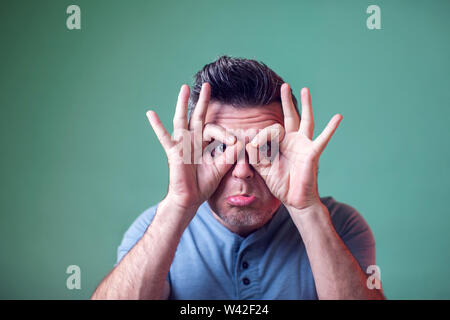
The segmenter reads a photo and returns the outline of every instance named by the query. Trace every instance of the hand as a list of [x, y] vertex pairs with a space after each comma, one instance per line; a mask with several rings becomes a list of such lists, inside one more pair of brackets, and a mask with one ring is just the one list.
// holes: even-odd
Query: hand
[[[273, 195], [277, 198], [289, 209], [303, 210], [321, 203], [317, 188], [317, 171], [319, 158], [342, 119], [340, 113], [334, 116], [320, 135], [313, 142], [314, 125], [310, 93], [306, 87], [301, 92], [302, 115], [301, 122], [294, 106], [289, 85], [285, 83], [281, 88], [281, 97], [284, 116], [284, 129], [279, 123], [265, 128], [256, 135], [246, 147], [249, 157], [249, 161], [258, 173], [262, 176]], [[258, 157], [258, 147], [266, 145], [268, 136], [270, 146], [279, 146], [277, 155], [269, 154], [265, 157]]]
[[[210, 97], [211, 86], [207, 83], [203, 83], [198, 102], [188, 125], [187, 122], [187, 107], [189, 95], [189, 86], [185, 85], [181, 87], [173, 120], [174, 133], [172, 137], [167, 131], [154, 111], [148, 111], [147, 116], [152, 127], [165, 151], [169, 165], [169, 188], [165, 199], [177, 206], [195, 214], [198, 207], [213, 194], [222, 178], [235, 161], [237, 154], [243, 146], [234, 136], [230, 136], [223, 127], [212, 124], [204, 125], [206, 112]], [[226, 146], [225, 152], [218, 151]], [[208, 145], [209, 140], [216, 140]], [[219, 149], [216, 153], [210, 152]]]

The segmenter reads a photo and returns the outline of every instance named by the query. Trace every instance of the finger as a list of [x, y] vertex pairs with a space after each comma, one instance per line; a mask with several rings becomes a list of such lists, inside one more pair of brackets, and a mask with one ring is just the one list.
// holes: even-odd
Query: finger
[[224, 143], [229, 144], [234, 144], [236, 140], [236, 137], [230, 132], [223, 127], [219, 125], [209, 123], [205, 125], [203, 132], [203, 140], [206, 141], [210, 141], [213, 139], [218, 140]]
[[322, 132], [314, 141], [315, 148], [319, 155], [321, 154], [327, 145], [332, 136], [336, 130], [342, 119], [342, 115], [338, 114], [337, 114], [333, 116], [333, 117], [329, 122], [326, 127]]
[[[203, 156], [203, 158], [207, 158], [207, 159], [209, 162], [208, 163], [212, 164], [214, 160], [213, 158], [216, 157], [220, 154], [217, 148], [219, 147], [223, 147], [222, 145], [225, 144], [226, 146], [226, 143], [219, 140], [215, 140], [210, 143], [206, 142], [204, 143], [205, 145], [202, 152]], [[213, 157], [212, 154], [213, 153], [215, 154]], [[225, 147], [226, 149], [227, 147], [227, 146]]]
[[273, 160], [267, 159], [262, 156], [260, 151], [259, 148], [250, 143], [246, 145], [246, 150], [249, 158], [249, 162], [252, 166], [259, 174], [264, 179], [267, 177], [271, 170], [271, 167], [275, 164], [273, 163], [278, 163], [278, 156]]
[[237, 161], [237, 157], [243, 148], [243, 144], [241, 141], [237, 141], [237, 143], [233, 145], [227, 147], [224, 153], [214, 159], [214, 163], [221, 177], [223, 177], [233, 164]]
[[[260, 131], [252, 140], [247, 150], [249, 150], [249, 160], [250, 164], [254, 165], [263, 166], [270, 166], [271, 164], [278, 155], [279, 151], [279, 146], [284, 137], [285, 132], [283, 127], [278, 123], [267, 127]], [[270, 153], [268, 148], [270, 144]]]
[[281, 86], [281, 98], [282, 106], [284, 117], [284, 125], [286, 132], [293, 132], [298, 130], [300, 121], [299, 115], [297, 114], [295, 106], [292, 100], [291, 88], [290, 88], [289, 84], [285, 83]]
[[313, 136], [314, 128], [314, 122], [312, 110], [311, 96], [308, 88], [303, 88], [301, 91], [301, 97], [302, 111], [301, 116], [300, 127], [299, 132], [303, 133], [305, 135], [310, 139], [312, 140]]
[[253, 145], [250, 143], [248, 143], [245, 148], [246, 150], [247, 151], [249, 164], [250, 164], [255, 167], [256, 166], [257, 166], [259, 161], [258, 157], [259, 149], [258, 147]]
[[204, 120], [210, 96], [210, 84], [206, 82], [202, 84], [202, 88], [200, 92], [199, 99], [194, 110], [188, 126], [190, 130], [194, 131], [193, 137], [194, 135], [194, 163], [199, 163], [202, 157], [203, 135], [203, 130]]
[[207, 165], [213, 165], [214, 163], [214, 159], [212, 155], [212, 151], [222, 143], [218, 141], [213, 141], [213, 142], [205, 146], [205, 147], [203, 150], [202, 158], [202, 162], [206, 164]]
[[252, 139], [251, 144], [255, 147], [257, 147], [265, 144], [269, 141], [275, 140], [276, 138], [279, 143], [284, 137], [285, 131], [282, 125], [278, 123], [271, 125], [263, 129]]
[[[211, 163], [220, 156], [226, 153], [224, 152], [229, 149], [236, 142], [229, 143], [226, 141], [222, 141], [219, 139], [214, 139], [211, 143], [205, 142], [204, 141], [203, 158], [210, 162]], [[222, 151], [219, 150], [225, 146], [225, 149]], [[212, 155], [214, 152], [214, 156]]]
[[158, 138], [158, 139], [166, 152], [167, 153], [168, 151], [174, 144], [171, 138], [171, 136], [165, 128], [161, 122], [155, 111], [149, 110], [146, 114], [149, 121], [154, 131]]
[[204, 121], [210, 97], [210, 93], [211, 89], [209, 83], [205, 82], [202, 85], [198, 101], [193, 112], [189, 125], [189, 129], [194, 131], [198, 130], [202, 133]]
[[179, 93], [176, 107], [175, 114], [173, 120], [173, 128], [175, 134], [178, 130], [187, 130], [187, 108], [190, 90], [188, 85], [182, 85]]

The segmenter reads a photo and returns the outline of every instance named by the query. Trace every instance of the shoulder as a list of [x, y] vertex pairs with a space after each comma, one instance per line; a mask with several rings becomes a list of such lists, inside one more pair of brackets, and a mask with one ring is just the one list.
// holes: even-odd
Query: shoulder
[[372, 232], [367, 222], [359, 211], [351, 205], [336, 200], [331, 196], [321, 198], [322, 203], [328, 208], [335, 230], [344, 241], [348, 241], [354, 238], [358, 238], [362, 245], [373, 245], [375, 242]]
[[151, 223], [156, 213], [157, 208], [159, 204], [159, 201], [158, 203], [150, 207], [141, 213], [134, 221], [126, 232], [124, 237], [134, 237], [139, 234], [141, 237]]
[[148, 227], [151, 223], [156, 213], [157, 208], [160, 202], [150, 207], [141, 213], [134, 221], [130, 226], [125, 233], [119, 246], [117, 252], [117, 264], [136, 243], [141, 239]]
[[353, 207], [347, 204], [337, 201], [332, 197], [321, 198], [323, 203], [327, 206], [335, 229], [349, 250], [358, 262], [364, 272], [367, 270], [368, 266], [376, 264], [376, 248], [374, 236], [368, 224], [361, 214]]

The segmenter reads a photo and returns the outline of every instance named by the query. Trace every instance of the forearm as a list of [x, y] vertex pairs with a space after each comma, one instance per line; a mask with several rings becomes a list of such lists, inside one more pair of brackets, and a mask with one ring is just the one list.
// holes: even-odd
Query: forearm
[[190, 221], [187, 217], [193, 216], [193, 214], [185, 212], [177, 208], [173, 207], [170, 201], [163, 200], [159, 205], [155, 216], [151, 224], [146, 231], [143, 236], [114, 269], [108, 274], [95, 291], [91, 299], [160, 299], [164, 298], [163, 294], [165, 281], [175, 254], [176, 249], [182, 234]]
[[304, 242], [314, 278], [317, 292], [319, 299], [385, 299], [380, 289], [369, 289], [366, 284], [367, 276], [360, 267], [357, 261], [353, 256], [335, 230], [333, 225], [327, 207], [322, 204], [318, 204], [314, 207], [301, 212], [294, 209], [288, 208], [292, 218], [299, 231]]

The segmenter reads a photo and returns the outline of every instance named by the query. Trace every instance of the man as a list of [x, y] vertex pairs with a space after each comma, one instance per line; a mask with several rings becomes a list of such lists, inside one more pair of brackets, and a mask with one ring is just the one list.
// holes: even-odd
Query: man
[[192, 94], [186, 84], [181, 87], [173, 121], [174, 135], [169, 134], [154, 111], [147, 111], [148, 119], [167, 155], [169, 166], [169, 188], [163, 200], [143, 213], [127, 231], [118, 250], [118, 262], [94, 292], [92, 299], [384, 299], [381, 289], [368, 285], [367, 266], [375, 264], [375, 242], [369, 226], [355, 209], [330, 197], [319, 197], [317, 186], [318, 159], [343, 118], [340, 114], [335, 115], [320, 135], [313, 140], [314, 125], [310, 93], [306, 87], [301, 90], [302, 116], [300, 120], [296, 101], [288, 84], [264, 64], [256, 61], [223, 56], [206, 66], [196, 74]]

